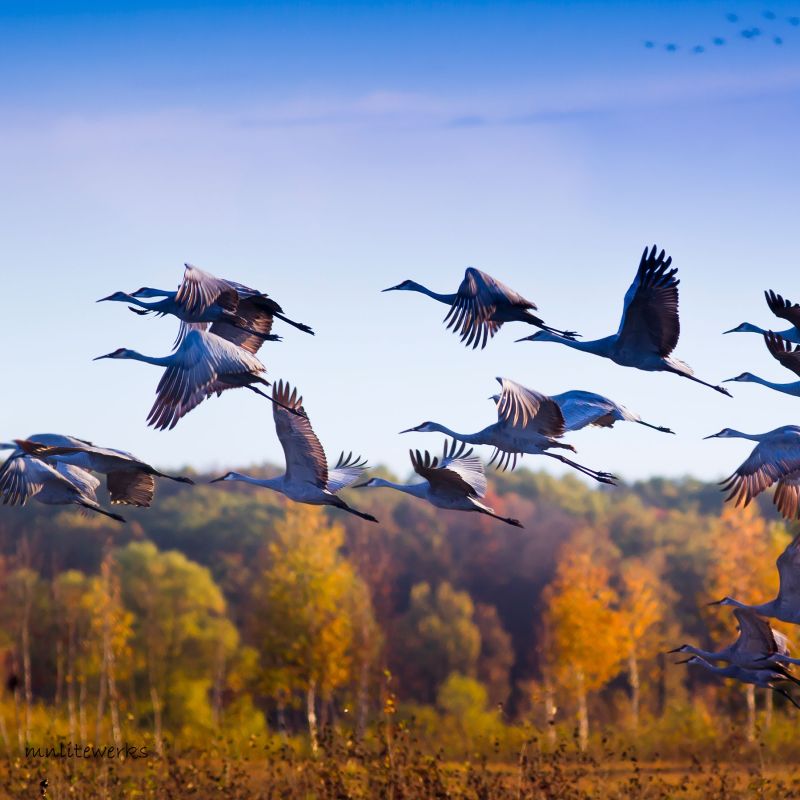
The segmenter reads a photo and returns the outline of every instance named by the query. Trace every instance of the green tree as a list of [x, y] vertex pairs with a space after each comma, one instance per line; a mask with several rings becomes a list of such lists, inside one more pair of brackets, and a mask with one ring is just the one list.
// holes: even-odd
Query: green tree
[[133, 648], [138, 657], [136, 668], [137, 682], [146, 684], [152, 710], [157, 750], [161, 748], [162, 726], [166, 722], [176, 733], [185, 728], [212, 727], [213, 716], [209, 701], [221, 648], [224, 654], [232, 654], [238, 644], [238, 632], [225, 616], [226, 608], [224, 597], [208, 570], [176, 551], [159, 552], [151, 542], [134, 542], [116, 552], [124, 605], [135, 615]]
[[400, 635], [391, 641], [392, 671], [402, 676], [403, 688], [423, 702], [433, 703], [438, 688], [449, 674], [455, 672], [474, 677], [481, 646], [480, 632], [473, 619], [475, 610], [469, 593], [455, 590], [449, 582], [443, 580], [434, 591], [428, 583], [417, 584], [411, 589], [409, 609], [400, 621], [398, 627]]

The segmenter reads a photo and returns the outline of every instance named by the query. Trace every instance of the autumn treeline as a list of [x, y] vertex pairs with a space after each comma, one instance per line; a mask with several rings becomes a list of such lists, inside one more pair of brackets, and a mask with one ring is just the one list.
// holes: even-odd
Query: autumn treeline
[[442, 513], [395, 493], [361, 492], [359, 505], [382, 520], [380, 526], [318, 509], [287, 504], [280, 497], [245, 486], [162, 486], [154, 509], [126, 511], [130, 522], [123, 528], [72, 512], [42, 508], [4, 509], [0, 522], [0, 642], [5, 688], [0, 708], [0, 737], [7, 752], [60, 738], [79, 743], [146, 741], [156, 753], [220, 736], [240, 747], [260, 736], [275, 736], [315, 751], [325, 730], [335, 727], [359, 740], [383, 725], [412, 719], [423, 742], [455, 751], [517, 743], [534, 731], [545, 747], [567, 737], [584, 749], [610, 733], [660, 750], [714, 746], [721, 727], [751, 739], [759, 733], [792, 740], [796, 710], [738, 685], [725, 685], [677, 664], [664, 652], [685, 642], [706, 646], [723, 644], [737, 635], [730, 610], [704, 605], [728, 593], [748, 602], [766, 599], [778, 586], [773, 562], [790, 537], [768, 506], [723, 512], [717, 487], [690, 480], [654, 480], [626, 487], [594, 489], [577, 480], [521, 471], [497, 478], [491, 503], [524, 522], [522, 531], [477, 515]]

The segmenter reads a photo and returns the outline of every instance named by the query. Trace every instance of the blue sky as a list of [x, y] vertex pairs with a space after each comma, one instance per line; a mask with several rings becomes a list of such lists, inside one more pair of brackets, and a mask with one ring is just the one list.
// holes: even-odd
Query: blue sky
[[[483, 352], [468, 351], [440, 324], [446, 309], [423, 296], [378, 291], [411, 277], [439, 291], [455, 291], [468, 264], [483, 269], [537, 302], [546, 321], [593, 338], [616, 330], [625, 292], [647, 242], [667, 247], [680, 271], [682, 333], [676, 354], [714, 383], [748, 369], [773, 380], [791, 381], [755, 336], [719, 334], [743, 321], [775, 326], [761, 293], [770, 287], [800, 302], [796, 236], [800, 199], [796, 136], [800, 119], [800, 28], [789, 23], [800, 3], [352, 3], [0, 3], [0, 266], [5, 300], [0, 342], [5, 374], [0, 439], [54, 430], [125, 448], [164, 466], [219, 467], [282, 459], [268, 403], [245, 391], [205, 402], [167, 434], [144, 426], [160, 371], [143, 364], [90, 360], [121, 345], [164, 356], [174, 339], [174, 321], [137, 318], [119, 304], [93, 304], [114, 290], [177, 284], [185, 261], [266, 290], [293, 316], [316, 327], [314, 339], [283, 325], [284, 342], [261, 350], [270, 375], [296, 382], [330, 458], [350, 448], [405, 473], [409, 446], [441, 448], [440, 436], [396, 434], [429, 418], [471, 432], [493, 421], [494, 375], [505, 375], [549, 394], [576, 387], [604, 393], [680, 435], [671, 438], [631, 425], [570, 435], [583, 463], [631, 479], [656, 474], [721, 477], [742, 460], [748, 444], [700, 440], [725, 425], [756, 432], [799, 421], [800, 400], [748, 385], [733, 385], [734, 401], [677, 377], [633, 371], [554, 345], [513, 342], [529, 330], [508, 325]], [[751, 40], [739, 34], [752, 26], [763, 32]]]

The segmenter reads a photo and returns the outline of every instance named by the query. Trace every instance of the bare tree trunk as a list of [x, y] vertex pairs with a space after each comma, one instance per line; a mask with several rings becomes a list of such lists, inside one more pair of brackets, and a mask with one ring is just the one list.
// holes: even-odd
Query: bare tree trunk
[[588, 747], [589, 728], [588, 709], [583, 670], [576, 670], [578, 703], [578, 737], [579, 747], [582, 752], [586, 751]]
[[745, 687], [747, 707], [747, 722], [746, 737], [748, 742], [755, 741], [756, 702], [755, 699], [755, 685], [749, 684]]
[[75, 681], [76, 680], [75, 669], [75, 626], [73, 620], [70, 620], [68, 624], [67, 657], [67, 666], [66, 685], [70, 740], [75, 742], [76, 714]]
[[769, 731], [772, 723], [773, 707], [773, 692], [770, 690], [765, 693], [765, 711], [764, 722], [765, 730]]
[[632, 647], [629, 656], [629, 680], [631, 692], [631, 705], [632, 723], [634, 732], [638, 731], [640, 718], [640, 680], [638, 662], [635, 647]]
[[544, 681], [544, 706], [545, 712], [546, 734], [548, 743], [553, 750], [556, 745], [556, 738], [555, 719], [557, 711], [553, 686], [549, 676]]
[[87, 698], [86, 676], [82, 673], [80, 677], [79, 708], [78, 712], [79, 718], [79, 730], [81, 742], [86, 742], [88, 737], [87, 730], [86, 702]]
[[309, 683], [307, 690], [307, 696], [306, 700], [307, 708], [307, 719], [312, 752], [315, 756], [318, 751], [317, 718], [316, 713], [316, 681], [312, 679]]
[[150, 693], [154, 716], [154, 735], [156, 751], [159, 756], [163, 756], [162, 720], [161, 707], [160, 699], [156, 687], [151, 682]]
[[107, 664], [104, 652], [98, 686], [98, 693], [95, 730], [95, 744], [99, 746], [102, 730], [102, 722], [104, 717], [108, 683], [107, 674]]

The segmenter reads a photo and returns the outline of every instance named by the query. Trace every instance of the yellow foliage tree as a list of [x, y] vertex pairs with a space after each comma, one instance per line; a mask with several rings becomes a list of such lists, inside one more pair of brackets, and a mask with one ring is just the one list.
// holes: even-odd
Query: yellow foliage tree
[[342, 526], [328, 524], [324, 513], [310, 506], [296, 506], [288, 509], [285, 517], [275, 527], [275, 540], [269, 547], [270, 562], [255, 598], [256, 628], [264, 671], [263, 676], [266, 689], [281, 704], [296, 691], [303, 691], [306, 696], [307, 716], [312, 749], [316, 750], [317, 742], [316, 698], [318, 693], [324, 701], [350, 678], [354, 624], [352, 616], [353, 594], [360, 584], [349, 562], [338, 554], [344, 535]]
[[662, 648], [663, 642], [659, 632], [659, 626], [663, 619], [668, 590], [662, 582], [656, 570], [639, 559], [631, 558], [620, 564], [619, 585], [620, 606], [619, 611], [620, 628], [627, 652], [628, 674], [631, 692], [631, 716], [634, 729], [639, 728], [640, 688], [639, 663], [642, 659], [652, 656]]
[[553, 581], [544, 591], [543, 598], [546, 605], [545, 624], [550, 632], [554, 675], [562, 687], [575, 693], [578, 704], [578, 727], [580, 748], [587, 749], [589, 728], [587, 693], [599, 690], [618, 673], [625, 651], [625, 637], [616, 607], [619, 599], [611, 583], [612, 574], [607, 562], [607, 551], [598, 546], [596, 531], [578, 531], [562, 549]]

